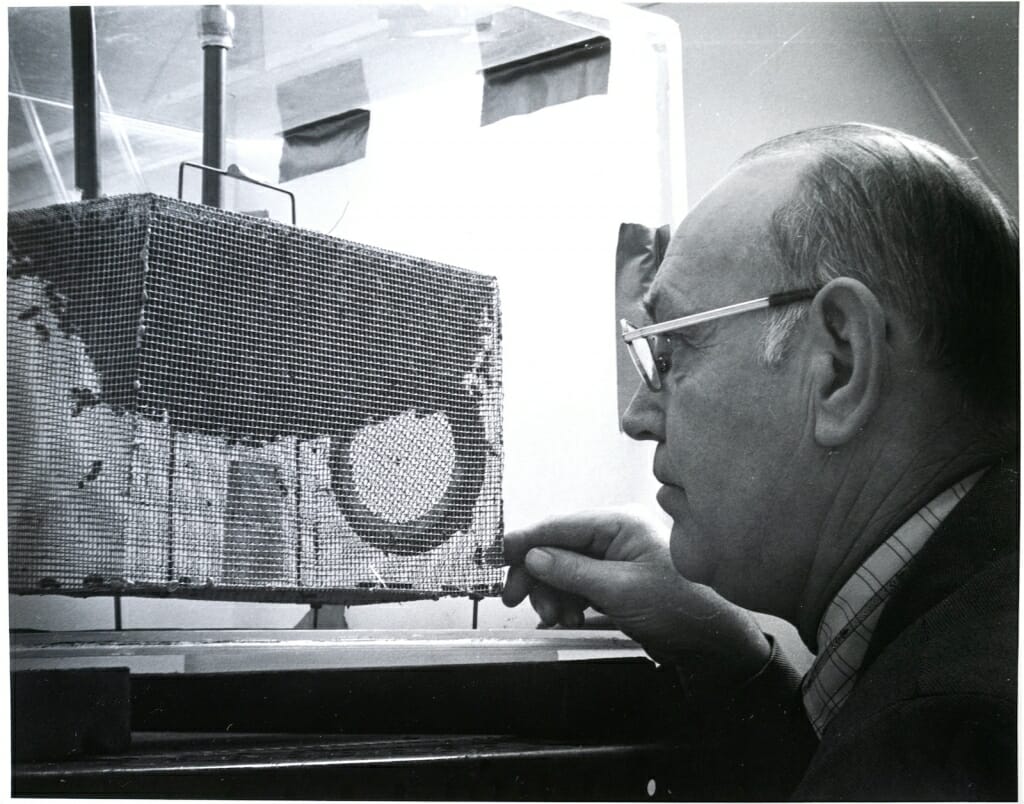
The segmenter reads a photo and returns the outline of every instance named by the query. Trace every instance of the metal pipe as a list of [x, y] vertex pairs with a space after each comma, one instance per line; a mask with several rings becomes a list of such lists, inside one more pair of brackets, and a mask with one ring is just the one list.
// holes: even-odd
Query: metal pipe
[[[218, 169], [224, 169], [226, 77], [227, 50], [233, 46], [234, 17], [226, 6], [205, 6], [200, 10], [199, 33], [204, 55], [203, 164]], [[222, 206], [220, 175], [204, 171], [202, 179], [202, 203], [218, 207]]]
[[83, 199], [94, 199], [100, 197], [99, 136], [99, 118], [97, 100], [97, 74], [94, 18], [92, 8], [88, 6], [72, 6], [70, 10], [70, 17], [75, 144], [75, 184], [81, 191]]

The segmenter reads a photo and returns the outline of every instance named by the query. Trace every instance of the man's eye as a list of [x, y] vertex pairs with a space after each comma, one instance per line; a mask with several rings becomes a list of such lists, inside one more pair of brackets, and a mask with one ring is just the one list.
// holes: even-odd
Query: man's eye
[[651, 339], [651, 350], [655, 366], [658, 372], [663, 375], [667, 374], [671, 367], [671, 360], [670, 358], [672, 345], [668, 336], [656, 336]]

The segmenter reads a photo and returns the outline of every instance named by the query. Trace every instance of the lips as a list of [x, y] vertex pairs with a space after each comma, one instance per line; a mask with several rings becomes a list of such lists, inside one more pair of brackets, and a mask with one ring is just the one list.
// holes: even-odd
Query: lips
[[662, 484], [656, 495], [657, 502], [667, 513], [672, 514], [667, 506], [672, 504], [673, 499], [683, 494], [682, 488], [674, 484], [668, 479], [661, 444], [656, 447], [652, 469], [654, 476], [658, 482]]
[[659, 506], [669, 514], [673, 516], [675, 511], [679, 511], [682, 506], [686, 504], [686, 492], [681, 488], [671, 484], [665, 484], [657, 491], [656, 498]]
[[657, 480], [664, 485], [669, 486], [673, 485], [666, 475], [663, 458], [662, 445], [659, 444], [655, 451], [652, 469], [654, 475]]

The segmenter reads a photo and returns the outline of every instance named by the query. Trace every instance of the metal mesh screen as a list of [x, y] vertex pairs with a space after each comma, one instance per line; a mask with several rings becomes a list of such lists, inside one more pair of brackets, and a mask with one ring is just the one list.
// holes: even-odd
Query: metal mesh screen
[[150, 195], [111, 198], [10, 214], [8, 251], [8, 418], [10, 587], [13, 592], [156, 594], [265, 600], [378, 600], [498, 591], [501, 579], [501, 354], [497, 284], [491, 277], [254, 218]]

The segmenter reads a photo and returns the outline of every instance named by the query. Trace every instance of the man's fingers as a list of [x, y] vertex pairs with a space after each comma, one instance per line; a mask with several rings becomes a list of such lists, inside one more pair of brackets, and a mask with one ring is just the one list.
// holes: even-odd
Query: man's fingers
[[528, 595], [534, 583], [533, 579], [525, 569], [520, 566], [514, 566], [509, 569], [502, 593], [502, 600], [505, 606], [510, 607], [518, 606]]
[[577, 628], [581, 626], [584, 620], [583, 612], [588, 606], [588, 602], [578, 596], [558, 591], [536, 581], [521, 567], [513, 567], [509, 571], [502, 594], [503, 603], [510, 607], [518, 606], [528, 595], [543, 624], [548, 627], [558, 624], [564, 627]]
[[544, 626], [551, 627], [558, 624], [562, 612], [558, 593], [554, 590], [541, 584], [535, 584], [530, 593], [530, 602]]
[[522, 563], [527, 552], [534, 547], [550, 546], [573, 550], [599, 557], [604, 555], [608, 546], [630, 519], [620, 512], [608, 511], [591, 511], [549, 519], [527, 528], [507, 533], [504, 537], [505, 561], [513, 566]]
[[559, 618], [559, 625], [565, 628], [577, 629], [582, 627], [585, 619], [583, 610], [579, 608], [571, 608], [562, 612]]
[[588, 607], [588, 602], [582, 597], [555, 589], [545, 584], [536, 582], [530, 594], [531, 602], [544, 625], [548, 627], [558, 625], [569, 628], [577, 628], [582, 625], [584, 618], [583, 613]]
[[548, 547], [531, 549], [525, 556], [525, 565], [528, 572], [536, 579], [546, 584], [589, 601], [599, 607], [614, 596], [615, 588], [628, 580], [629, 573], [624, 571], [626, 564], [593, 559], [571, 551]]

